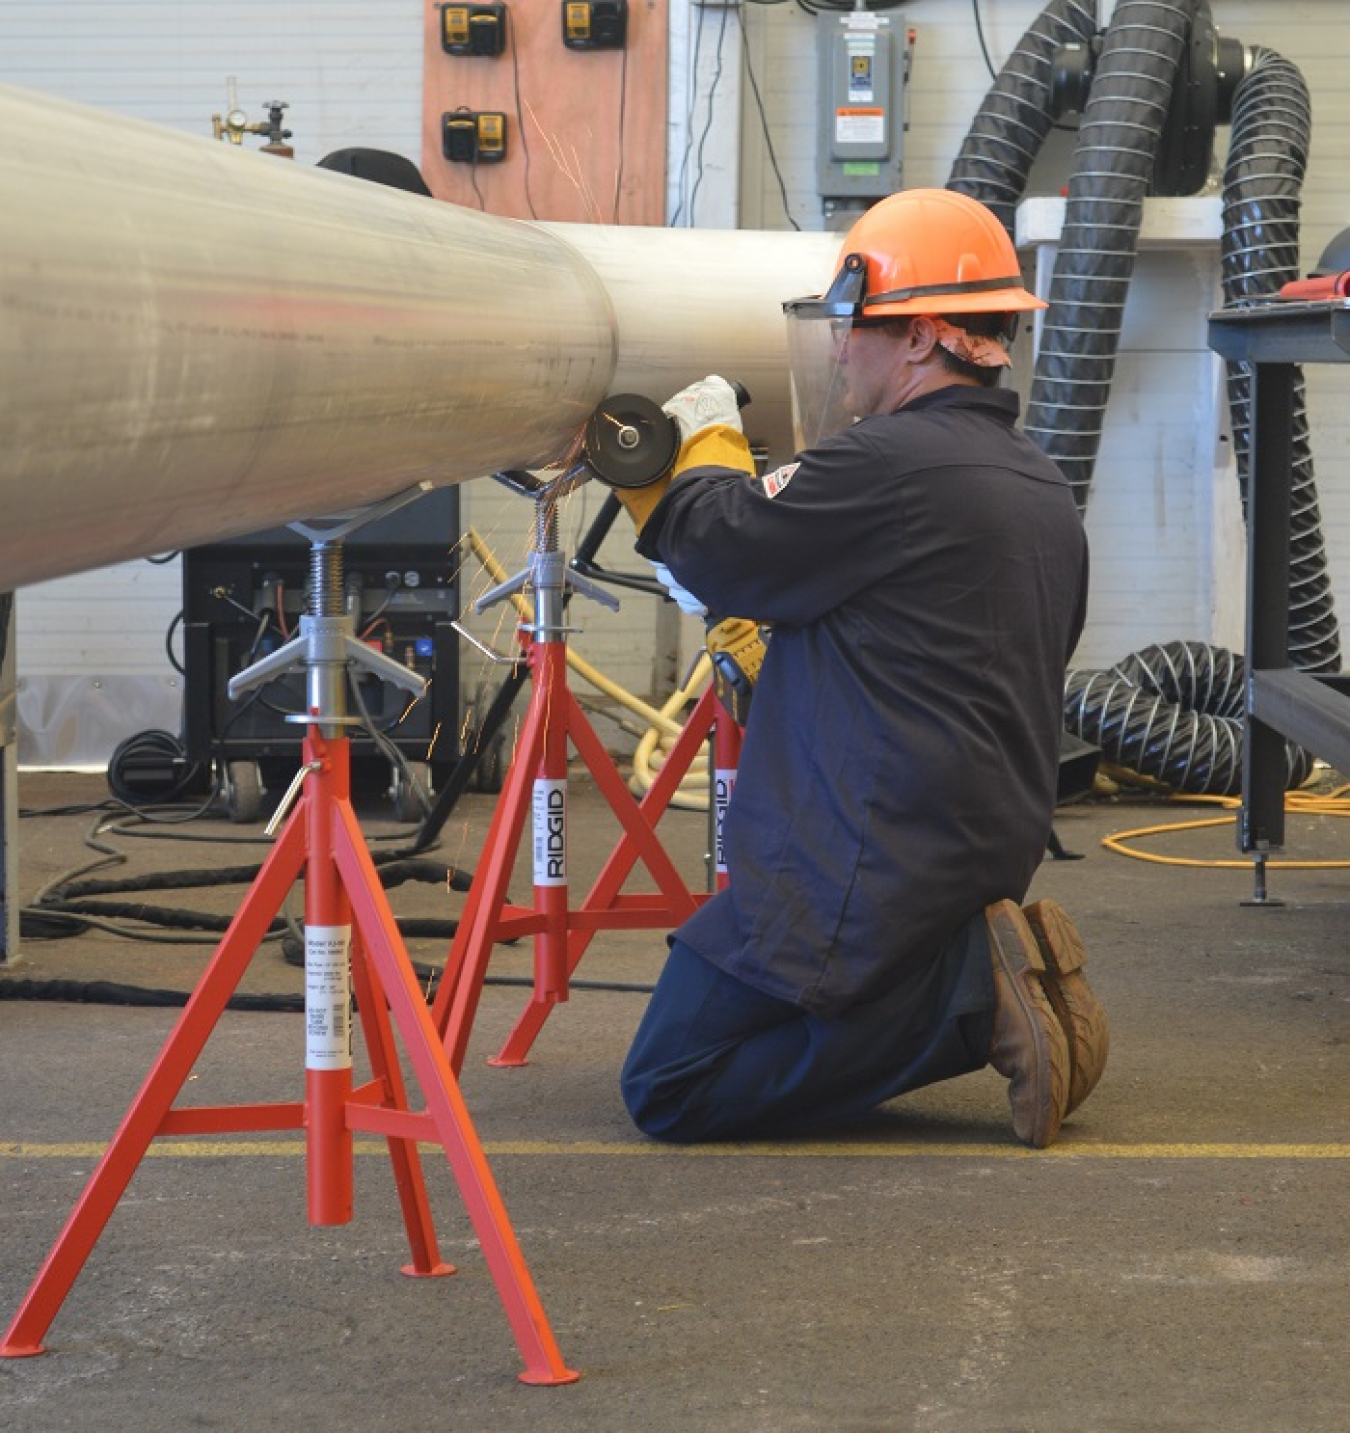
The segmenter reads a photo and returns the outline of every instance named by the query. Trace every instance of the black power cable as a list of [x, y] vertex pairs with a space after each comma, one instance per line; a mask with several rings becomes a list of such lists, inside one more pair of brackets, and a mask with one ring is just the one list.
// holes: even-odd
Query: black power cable
[[202, 775], [200, 765], [188, 761], [182, 741], [165, 730], [151, 729], [124, 739], [114, 750], [108, 764], [107, 779], [110, 791], [116, 799], [131, 808], [169, 804], [178, 801], [196, 789]]
[[[40, 980], [0, 977], [0, 1000], [33, 1001], [92, 1004], [133, 1007], [176, 1008], [184, 1006], [192, 996], [190, 992], [140, 986], [108, 981]], [[299, 994], [237, 992], [226, 1001], [226, 1010], [256, 1013], [304, 1013], [304, 996]], [[650, 994], [654, 987], [645, 983], [598, 982], [571, 980], [568, 987], [575, 990]], [[413, 969], [422, 982], [428, 1003], [433, 999], [441, 968], [421, 966], [414, 962]], [[533, 988], [533, 978], [488, 976], [484, 984], [508, 987]]]
[[697, 154], [696, 177], [689, 199], [689, 225], [693, 227], [697, 195], [704, 176], [703, 150], [715, 118], [715, 102], [717, 90], [723, 73], [723, 52], [727, 27], [727, 9], [723, 6], [720, 17], [715, 56], [715, 69], [707, 96], [707, 115], [704, 126], [697, 143]]
[[513, 75], [514, 101], [518, 132], [523, 158], [523, 179], [525, 199], [532, 219], [539, 219], [533, 202], [530, 183], [531, 171], [531, 157], [527, 140], [521, 92], [518, 56], [514, 33], [514, 21], [509, 10], [507, 12]]
[[[737, 16], [742, 36], [742, 52], [746, 76], [750, 84], [770, 165], [778, 185], [785, 216], [793, 229], [800, 232], [801, 226], [792, 214], [786, 186], [773, 143], [763, 100], [750, 55], [749, 37], [746, 32], [745, 19], [743, 7], [737, 6]], [[749, 2], [764, 5], [787, 3], [787, 0], [749, 0]]]

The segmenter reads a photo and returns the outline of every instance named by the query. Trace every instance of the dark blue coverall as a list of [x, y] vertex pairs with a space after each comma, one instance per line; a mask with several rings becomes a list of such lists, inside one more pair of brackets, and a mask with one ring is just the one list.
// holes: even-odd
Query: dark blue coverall
[[1059, 468], [1016, 428], [1016, 393], [957, 384], [924, 394], [893, 414], [869, 417], [762, 479], [718, 467], [679, 474], [642, 529], [637, 550], [661, 562], [715, 614], [749, 614], [772, 627], [723, 834], [730, 882], [670, 938], [671, 950], [622, 1072], [623, 1096], [638, 1127], [659, 1138], [692, 1141], [791, 1132], [849, 1118], [901, 1093], [984, 1066], [992, 1037], [995, 992], [982, 910], [1000, 898], [1022, 899], [1048, 844], [1058, 771], [1064, 671], [1085, 619], [1088, 559], [1083, 525]]

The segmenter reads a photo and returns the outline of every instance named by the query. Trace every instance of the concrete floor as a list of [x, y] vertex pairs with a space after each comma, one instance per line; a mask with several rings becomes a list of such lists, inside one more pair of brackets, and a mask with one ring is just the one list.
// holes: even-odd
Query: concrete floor
[[[1350, 1425], [1350, 871], [1273, 871], [1280, 909], [1246, 908], [1247, 872], [1142, 863], [1101, 848], [1106, 832], [1211, 814], [1142, 797], [1063, 810], [1056, 829], [1083, 861], [1045, 863], [1033, 892], [1062, 900], [1083, 929], [1114, 1037], [1104, 1082], [1047, 1153], [1025, 1151], [1010, 1136], [1004, 1084], [988, 1070], [902, 1099], [827, 1142], [667, 1150], [631, 1129], [616, 1091], [617, 1070], [644, 1003], [642, 993], [583, 989], [549, 1020], [525, 1069], [487, 1066], [526, 996], [516, 985], [491, 985], [477, 1021], [462, 1088], [557, 1340], [581, 1382], [551, 1389], [520, 1384], [521, 1359], [447, 1166], [433, 1152], [425, 1159], [443, 1255], [460, 1267], [454, 1279], [401, 1278], [408, 1250], [382, 1146], [358, 1142], [356, 1219], [337, 1229], [306, 1225], [304, 1147], [290, 1135], [159, 1141], [139, 1170], [51, 1327], [44, 1357], [0, 1361], [0, 1426], [13, 1433], [77, 1430], [520, 1430], [993, 1433], [1138, 1433], [1142, 1430], [1342, 1430]], [[176, 1017], [172, 1010], [8, 999], [0, 1003], [0, 1321], [16, 1309]], [[298, 1015], [228, 1013], [219, 1024], [183, 1100], [218, 1103], [300, 1098], [304, 1039]], [[210, 948], [139, 944], [92, 931], [69, 940], [33, 941], [0, 980], [101, 980], [191, 990]], [[84, 859], [90, 813], [26, 818], [20, 832], [24, 897]], [[260, 848], [111, 837], [127, 861], [109, 875], [256, 860]], [[650, 982], [660, 961], [657, 935], [602, 935], [578, 973], [598, 983]], [[618, 831], [588, 785], [573, 785], [574, 879], [582, 887]], [[457, 808], [435, 859], [473, 866], [493, 802], [475, 795]], [[101, 800], [102, 778], [31, 775], [20, 789], [28, 808]], [[1347, 842], [1332, 818], [1293, 817], [1287, 857], [1344, 858]], [[669, 848], [696, 881], [705, 818], [673, 812], [661, 826]], [[245, 989], [293, 994], [301, 976], [270, 944], [252, 962]], [[1233, 856], [1229, 830], [1167, 836], [1149, 849], [1203, 859]], [[402, 886], [390, 895], [397, 914], [452, 916], [461, 902], [433, 886]], [[165, 895], [163, 903], [232, 912], [243, 887]], [[361, 813], [372, 843], [396, 833], [377, 805]], [[494, 973], [525, 975], [529, 952], [501, 951]], [[234, 839], [241, 830], [211, 820], [176, 833]], [[440, 960], [444, 939], [413, 939], [414, 960]]]

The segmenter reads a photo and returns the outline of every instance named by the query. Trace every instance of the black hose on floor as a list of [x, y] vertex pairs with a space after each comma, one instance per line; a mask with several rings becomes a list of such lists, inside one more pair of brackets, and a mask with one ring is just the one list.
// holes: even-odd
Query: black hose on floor
[[[182, 1008], [194, 992], [141, 986], [101, 980], [39, 979], [0, 977], [0, 1001], [80, 1003], [143, 1008]], [[226, 1003], [226, 1010], [253, 1013], [303, 1013], [305, 1006], [302, 994], [236, 992]], [[610, 992], [650, 994], [655, 988], [649, 983], [633, 982], [569, 980], [569, 989]], [[429, 1004], [434, 997], [440, 968], [414, 964], [414, 972], [423, 983], [424, 995]], [[483, 984], [533, 989], [532, 977], [488, 976]]]
[[[1242, 657], [1211, 644], [1178, 641], [1150, 647], [1130, 655], [1106, 671], [1070, 671], [1065, 685], [1066, 730], [1100, 748], [1109, 761], [1189, 794], [1231, 796], [1241, 791], [1245, 675]], [[1286, 789], [1298, 787], [1311, 775], [1312, 757], [1296, 744], [1286, 742]]]

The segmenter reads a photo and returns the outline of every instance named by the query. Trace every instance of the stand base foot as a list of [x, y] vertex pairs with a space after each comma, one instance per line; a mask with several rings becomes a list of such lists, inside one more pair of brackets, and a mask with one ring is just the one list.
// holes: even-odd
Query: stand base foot
[[564, 1369], [559, 1374], [523, 1372], [518, 1377], [518, 1381], [533, 1386], [565, 1386], [578, 1382], [581, 1376], [579, 1371]]
[[1240, 901], [1240, 905], [1244, 907], [1258, 907], [1281, 908], [1285, 906], [1285, 901], [1281, 898], [1261, 895], [1247, 898]]
[[0, 1357], [7, 1358], [22, 1358], [43, 1355], [46, 1351], [44, 1346], [40, 1344], [28, 1345], [6, 1344], [0, 1346]]
[[423, 1270], [411, 1264], [402, 1266], [400, 1272], [407, 1277], [422, 1278], [444, 1277], [452, 1275], [457, 1272], [456, 1266], [445, 1263], [439, 1263], [429, 1269]]
[[510, 1057], [499, 1054], [486, 1059], [485, 1063], [491, 1067], [506, 1068], [523, 1068], [530, 1063], [527, 1059], [520, 1057]]

